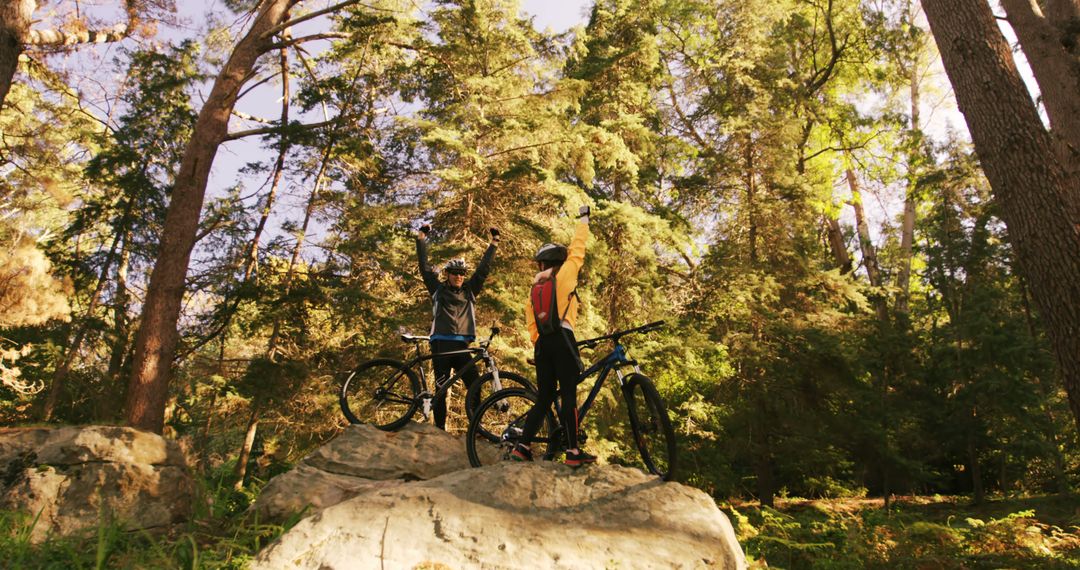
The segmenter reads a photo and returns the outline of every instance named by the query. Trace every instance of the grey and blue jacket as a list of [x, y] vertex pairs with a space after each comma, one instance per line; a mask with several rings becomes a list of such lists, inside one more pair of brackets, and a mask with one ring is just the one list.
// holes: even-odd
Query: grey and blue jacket
[[425, 286], [433, 302], [433, 319], [430, 334], [432, 340], [456, 340], [470, 342], [476, 338], [475, 298], [480, 292], [490, 270], [490, 266], [495, 254], [496, 244], [490, 244], [477, 267], [459, 289], [439, 281], [437, 272], [429, 265], [426, 240], [417, 238], [416, 246], [420, 272]]

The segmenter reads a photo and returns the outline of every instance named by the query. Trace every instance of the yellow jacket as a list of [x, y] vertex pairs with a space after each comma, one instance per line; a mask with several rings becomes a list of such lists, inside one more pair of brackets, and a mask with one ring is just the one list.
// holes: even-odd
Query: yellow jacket
[[[563, 263], [556, 276], [556, 298], [563, 322], [573, 329], [575, 324], [579, 305], [577, 295], [572, 295], [577, 286], [579, 272], [584, 263], [586, 244], [589, 234], [588, 220], [582, 220], [577, 223], [574, 236], [568, 248], [568, 257]], [[526, 323], [533, 343], [537, 341], [539, 335], [530, 296], [527, 300], [525, 308]], [[551, 271], [550, 268], [537, 274], [534, 279], [534, 283]]]

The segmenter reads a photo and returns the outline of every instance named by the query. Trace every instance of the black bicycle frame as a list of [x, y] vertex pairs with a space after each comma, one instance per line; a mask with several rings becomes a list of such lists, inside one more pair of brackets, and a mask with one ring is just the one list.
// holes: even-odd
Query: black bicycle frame
[[416, 341], [417, 357], [404, 363], [406, 368], [419, 370], [422, 387], [421, 395], [428, 392], [428, 387], [424, 367], [417, 365], [425, 361], [453, 355], [473, 354], [472, 358], [467, 365], [457, 370], [440, 386], [438, 378], [433, 378], [434, 393], [430, 393], [432, 398], [437, 398], [442, 396], [463, 376], [464, 372], [472, 368], [476, 369], [479, 376], [479, 370], [476, 365], [483, 360], [488, 370], [498, 379], [498, 372], [493, 359], [485, 348], [480, 347], [448, 352], [423, 354], [419, 345], [421, 341]]
[[579, 421], [585, 417], [609, 374], [613, 370], [615, 371], [621, 387], [623, 383], [624, 374], [619, 370], [624, 366], [633, 365], [635, 372], [641, 373], [636, 361], [627, 358], [626, 350], [621, 343], [617, 342], [614, 349], [583, 372], [578, 379], [579, 384], [589, 377], [599, 372], [599, 376], [590, 391], [586, 399], [578, 409], [578, 415]]
[[578, 376], [578, 384], [599, 371], [600, 375], [594, 384], [585, 401], [578, 409], [578, 415], [579, 421], [585, 417], [610, 372], [615, 369], [621, 388], [624, 384], [624, 376], [620, 369], [624, 366], [633, 366], [636, 373], [642, 373], [636, 361], [628, 358], [625, 347], [620, 342], [622, 337], [637, 333], [649, 332], [663, 326], [665, 321], [657, 321], [634, 328], [604, 336], [577, 342], [577, 346], [592, 347], [606, 340], [613, 340], [615, 345], [612, 351], [596, 362]]

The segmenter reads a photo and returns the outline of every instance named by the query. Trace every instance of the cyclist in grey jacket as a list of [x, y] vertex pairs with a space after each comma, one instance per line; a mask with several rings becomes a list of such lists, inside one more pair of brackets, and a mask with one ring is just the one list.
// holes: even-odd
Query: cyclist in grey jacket
[[[444, 265], [441, 275], [428, 263], [427, 236], [431, 229], [429, 224], [424, 224], [417, 233], [416, 246], [420, 273], [433, 304], [433, 318], [430, 333], [432, 355], [464, 350], [476, 338], [475, 298], [480, 292], [489, 273], [499, 237], [499, 230], [490, 227], [491, 241], [475, 271], [469, 276], [468, 264], [461, 258], [452, 259]], [[460, 374], [467, 390], [479, 377], [475, 366], [469, 366], [463, 370], [470, 362], [470, 355], [462, 353], [433, 358], [437, 388], [450, 377], [452, 369]], [[447, 412], [445, 395], [433, 400], [433, 413], [436, 426], [444, 430]]]

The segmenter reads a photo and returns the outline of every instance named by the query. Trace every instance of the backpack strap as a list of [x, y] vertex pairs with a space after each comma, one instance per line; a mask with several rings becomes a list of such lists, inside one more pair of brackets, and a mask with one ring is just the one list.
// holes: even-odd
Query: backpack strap
[[[566, 315], [568, 312], [570, 304], [570, 298], [573, 297], [578, 298], [580, 304], [580, 298], [576, 292], [577, 286], [575, 287], [568, 296], [568, 301], [560, 320], [559, 326], [561, 326], [562, 321], [565, 320]], [[557, 285], [556, 288], [557, 291]]]

